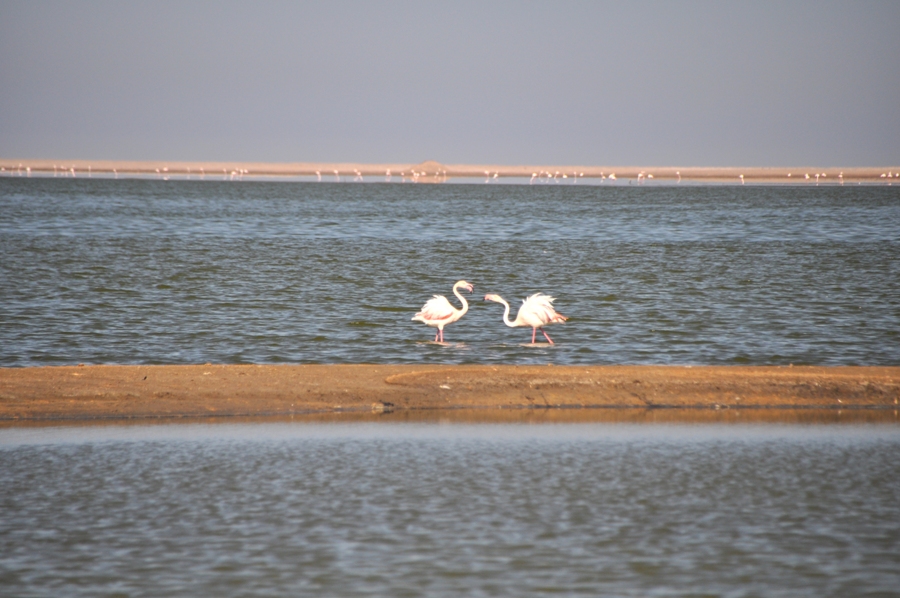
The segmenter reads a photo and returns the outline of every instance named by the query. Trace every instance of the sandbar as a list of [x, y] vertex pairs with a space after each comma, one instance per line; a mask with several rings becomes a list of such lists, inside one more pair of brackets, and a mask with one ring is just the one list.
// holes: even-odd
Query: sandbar
[[323, 182], [384, 182], [441, 183], [456, 179], [496, 182], [512, 179], [534, 183], [573, 184], [586, 180], [609, 185], [632, 184], [644, 185], [663, 184], [772, 184], [791, 185], [900, 184], [900, 165], [855, 167], [800, 165], [779, 167], [756, 167], [746, 166], [716, 167], [664, 165], [635, 166], [621, 165], [577, 165], [545, 164], [513, 165], [491, 164], [446, 164], [432, 160], [416, 163], [295, 162], [291, 163], [150, 161], [34, 159], [12, 159], [0, 157], [0, 176], [113, 177], [140, 177], [144, 178], [241, 181], [245, 178], [277, 178], [310, 177]]
[[463, 411], [476, 420], [501, 420], [515, 413], [541, 413], [541, 418], [562, 422], [594, 417], [596, 413], [620, 413], [613, 418], [664, 419], [717, 419], [721, 413], [765, 412], [768, 419], [796, 418], [798, 412], [835, 413], [867, 413], [862, 418], [896, 421], [900, 394], [900, 367], [740, 366], [706, 366], [402, 365], [356, 364], [316, 365], [92, 365], [16, 368], [0, 368], [0, 426], [21, 425], [31, 422], [189, 418], [278, 417], [300, 415], [335, 416], [385, 414], [403, 417], [433, 417]]

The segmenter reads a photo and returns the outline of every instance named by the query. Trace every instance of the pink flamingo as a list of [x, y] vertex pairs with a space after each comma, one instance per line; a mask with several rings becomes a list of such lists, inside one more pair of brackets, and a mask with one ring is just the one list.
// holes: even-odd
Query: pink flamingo
[[555, 344], [543, 329], [546, 325], [565, 322], [568, 318], [556, 312], [552, 304], [555, 298], [540, 293], [536, 293], [523, 300], [523, 305], [520, 307], [515, 321], [509, 321], [510, 306], [503, 298], [495, 294], [489, 294], [485, 296], [485, 300], [501, 303], [505, 308], [503, 319], [505, 324], [510, 327], [533, 327], [531, 344], [535, 343], [536, 332], [539, 328], [550, 344]]
[[468, 310], [469, 305], [464, 297], [458, 292], [458, 288], [464, 288], [471, 294], [474, 290], [474, 286], [464, 280], [460, 280], [453, 285], [453, 293], [460, 301], [463, 309], [456, 309], [445, 296], [435, 295], [425, 303], [420, 312], [416, 313], [412, 320], [423, 322], [428, 326], [437, 328], [435, 342], [444, 343], [443, 331], [444, 327], [460, 319]]

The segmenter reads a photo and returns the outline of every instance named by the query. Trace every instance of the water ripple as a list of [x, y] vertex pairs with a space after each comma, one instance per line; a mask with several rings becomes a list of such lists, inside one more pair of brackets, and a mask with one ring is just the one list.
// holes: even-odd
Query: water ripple
[[[606, 363], [900, 364], [900, 192], [894, 188], [683, 187], [440, 186], [4, 178], [0, 186], [0, 366], [87, 363], [289, 362]], [[479, 301], [485, 292], [501, 293], [512, 303], [537, 290], [553, 294], [569, 323], [555, 328], [553, 349], [521, 347], [531, 332], [503, 327], [498, 306]], [[409, 319], [432, 294], [447, 294], [458, 278], [476, 283], [468, 316], [446, 330], [447, 341], [466, 343], [466, 352], [423, 345], [433, 332]]]
[[719, 596], [892, 595], [900, 582], [900, 496], [897, 428], [738, 426], [458, 426], [379, 424], [372, 426], [297, 425], [167, 426], [36, 432], [43, 440], [4, 442], [0, 431], [0, 593], [11, 595], [300, 595], [383, 596], [406, 595], [536, 596], [557, 593], [573, 596], [715, 595]]

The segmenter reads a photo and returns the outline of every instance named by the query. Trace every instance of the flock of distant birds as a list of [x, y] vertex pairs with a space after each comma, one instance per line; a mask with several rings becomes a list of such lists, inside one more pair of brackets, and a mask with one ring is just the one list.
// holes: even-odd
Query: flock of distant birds
[[[558, 171], [540, 171], [531, 173], [530, 184], [552, 181], [559, 184], [560, 180], [572, 179], [572, 185], [577, 183], [578, 178], [585, 176], [584, 172], [572, 172], [571, 177], [566, 173]], [[403, 182], [409, 180], [415, 183], [422, 177], [432, 177], [432, 181], [445, 182], [449, 173], [445, 170], [440, 170], [432, 175], [412, 169], [409, 174], [403, 170], [399, 176]], [[230, 170], [222, 169], [222, 180], [243, 180], [244, 175], [250, 175], [249, 169], [242, 168]], [[7, 171], [6, 167], [0, 167], [0, 176], [22, 176], [24, 167], [25, 176], [31, 177], [33, 169], [20, 163], [16, 169]], [[76, 177], [76, 166], [66, 166], [53, 164], [54, 176]], [[817, 187], [821, 179], [827, 178], [827, 172], [798, 175], [803, 177], [806, 182], [810, 182], [814, 176]], [[176, 173], [170, 173], [168, 167], [154, 169], [157, 177], [167, 181]], [[641, 171], [636, 176], [637, 185], [654, 179], [654, 174]], [[880, 178], [885, 179], [888, 185], [892, 185], [892, 179], [900, 177], [900, 172], [880, 173]], [[500, 173], [485, 171], [485, 183], [496, 182]], [[616, 181], [617, 177], [615, 173], [600, 172], [600, 181]], [[353, 182], [365, 182], [363, 173], [355, 168]], [[335, 169], [333, 172], [336, 182], [342, 182], [341, 172]], [[394, 176], [389, 168], [385, 174], [385, 182], [390, 182]], [[844, 173], [840, 172], [837, 176], [839, 185], [844, 185]], [[202, 166], [199, 170], [199, 179], [205, 179], [207, 174]], [[315, 175], [320, 183], [323, 179], [322, 170], [316, 170]], [[190, 181], [192, 174], [191, 169], [187, 167], [186, 178]], [[739, 173], [738, 178], [743, 186], [745, 183], [745, 176]], [[676, 171], [677, 182], [681, 183], [682, 177], [680, 171]], [[115, 179], [120, 178], [117, 169], [111, 169]], [[88, 164], [87, 171], [88, 178], [92, 177], [92, 169]], [[793, 178], [793, 173], [788, 173], [786, 178]], [[211, 171], [209, 176], [219, 176]], [[184, 176], [183, 172], [178, 174]]]
[[[484, 297], [485, 300], [499, 303], [505, 306], [503, 321], [508, 327], [529, 327], [533, 328], [531, 344], [535, 344], [536, 334], [539, 329], [550, 344], [555, 344], [543, 329], [547, 325], [565, 322], [568, 318], [558, 313], [552, 305], [555, 299], [540, 292], [525, 298], [515, 320], [509, 320], [510, 304], [497, 294], [489, 294]], [[462, 279], [454, 284], [453, 292], [462, 304], [462, 309], [455, 308], [444, 295], [434, 295], [411, 320], [423, 323], [436, 329], [435, 343], [444, 343], [443, 330], [445, 326], [457, 321], [467, 313], [469, 305], [465, 298], [459, 293], [459, 289], [465, 289], [471, 294], [474, 290], [474, 286]]]

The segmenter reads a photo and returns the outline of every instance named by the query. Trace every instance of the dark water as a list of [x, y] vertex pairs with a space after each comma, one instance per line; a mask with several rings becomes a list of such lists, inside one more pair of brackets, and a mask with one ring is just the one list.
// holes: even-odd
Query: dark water
[[[539, 363], [900, 364], [900, 187], [633, 187], [355, 184], [2, 178], [0, 186], [0, 366], [85, 363], [470, 362]], [[480, 302], [487, 291], [501, 294], [513, 303], [539, 290], [553, 295], [570, 322], [547, 330], [559, 344], [551, 349], [522, 347], [531, 330], [505, 328], [500, 305]], [[434, 332], [409, 319], [433, 293], [446, 294], [458, 278], [475, 283], [474, 305], [463, 319], [446, 330], [450, 348], [424, 344]]]
[[900, 596], [900, 429], [896, 426], [592, 425], [284, 424], [18, 429], [0, 430], [0, 596], [546, 596]]

